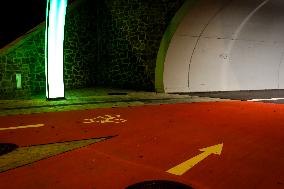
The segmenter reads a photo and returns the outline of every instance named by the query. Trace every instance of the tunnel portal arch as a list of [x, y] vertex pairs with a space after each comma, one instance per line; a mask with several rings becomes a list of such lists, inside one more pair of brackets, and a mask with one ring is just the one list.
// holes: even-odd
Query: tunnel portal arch
[[[199, 0], [188, 10], [178, 26], [171, 39], [163, 62], [162, 87], [165, 92], [197, 92], [220, 91], [279, 89], [284, 89], [284, 68], [283, 64], [284, 44], [284, 1], [278, 0]], [[160, 89], [156, 81], [156, 89]]]

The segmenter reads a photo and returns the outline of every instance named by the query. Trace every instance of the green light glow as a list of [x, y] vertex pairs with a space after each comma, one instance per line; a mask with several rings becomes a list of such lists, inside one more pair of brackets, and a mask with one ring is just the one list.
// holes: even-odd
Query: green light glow
[[65, 19], [67, 3], [67, 0], [47, 0], [46, 17], [46, 23], [45, 46], [45, 50], [46, 86], [47, 86], [46, 91], [46, 96], [48, 99], [59, 98], [64, 98], [64, 89], [63, 66], [63, 51], [64, 31]]

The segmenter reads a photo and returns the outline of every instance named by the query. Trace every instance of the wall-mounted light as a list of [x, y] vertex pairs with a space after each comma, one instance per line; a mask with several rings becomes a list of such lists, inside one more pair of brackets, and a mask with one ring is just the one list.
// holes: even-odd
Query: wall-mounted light
[[67, 0], [47, 0], [46, 15], [46, 22], [45, 45], [45, 63], [46, 85], [46, 95], [47, 99], [59, 99], [65, 97], [64, 87], [63, 58], [64, 60], [63, 53], [64, 30], [66, 10], [67, 4]]
[[18, 73], [16, 75], [16, 87], [17, 89], [21, 89], [22, 87], [21, 75], [22, 74]]

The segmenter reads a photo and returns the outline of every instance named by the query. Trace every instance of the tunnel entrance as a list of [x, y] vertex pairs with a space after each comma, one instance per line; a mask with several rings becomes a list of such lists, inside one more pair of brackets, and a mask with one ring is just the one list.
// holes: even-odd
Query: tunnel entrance
[[274, 89], [284, 89], [284, 60], [283, 56], [284, 52], [284, 14], [283, 10], [284, 6], [284, 1], [278, 0], [200, 0], [188, 11], [176, 31], [171, 41], [165, 58], [163, 80], [165, 92], [201, 92], [224, 91], [261, 90]]

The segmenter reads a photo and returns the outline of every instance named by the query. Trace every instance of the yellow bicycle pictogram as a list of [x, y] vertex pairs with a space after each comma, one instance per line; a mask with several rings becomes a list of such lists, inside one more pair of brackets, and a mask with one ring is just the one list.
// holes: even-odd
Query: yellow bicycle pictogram
[[113, 115], [115, 116], [109, 115], [106, 115], [102, 116], [98, 116], [94, 118], [90, 118], [84, 119], [84, 122], [82, 122], [87, 124], [94, 123], [103, 123], [101, 124], [108, 123], [123, 123], [127, 121], [126, 119], [122, 119], [120, 115]]

